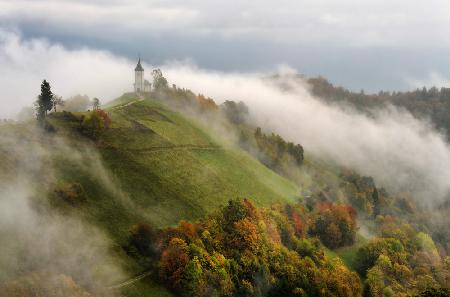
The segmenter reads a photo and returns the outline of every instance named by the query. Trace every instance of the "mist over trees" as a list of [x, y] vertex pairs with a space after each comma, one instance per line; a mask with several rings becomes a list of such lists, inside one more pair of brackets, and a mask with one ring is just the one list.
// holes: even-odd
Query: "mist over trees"
[[334, 102], [347, 103], [364, 112], [369, 112], [373, 109], [385, 107], [390, 104], [399, 107], [405, 108], [414, 115], [421, 118], [431, 118], [436, 127], [445, 131], [448, 139], [450, 139], [450, 105], [450, 88], [444, 87], [439, 89], [435, 87], [418, 89], [412, 91], [400, 92], [395, 92], [380, 91], [376, 94], [366, 94], [363, 92], [353, 92], [341, 87], [335, 86], [322, 77], [310, 78], [306, 80], [312, 87], [311, 91], [313, 95], [323, 99], [328, 102]]
[[65, 102], [61, 96], [54, 95], [53, 98], [52, 102], [53, 106], [54, 112], [57, 112], [57, 106], [62, 107], [64, 107], [65, 103]]
[[168, 84], [167, 80], [163, 75], [161, 70], [159, 69], [155, 69], [152, 71], [153, 81], [153, 87], [155, 90], [156, 91], [160, 91], [164, 90], [168, 88]]
[[100, 104], [101, 104], [99, 99], [95, 97], [96, 98], [93, 98], [92, 102], [92, 106], [94, 110], [96, 110], [100, 109]]
[[76, 95], [66, 99], [65, 102], [64, 110], [72, 112], [76, 112], [85, 111], [91, 106], [91, 102], [88, 96], [86, 95]]

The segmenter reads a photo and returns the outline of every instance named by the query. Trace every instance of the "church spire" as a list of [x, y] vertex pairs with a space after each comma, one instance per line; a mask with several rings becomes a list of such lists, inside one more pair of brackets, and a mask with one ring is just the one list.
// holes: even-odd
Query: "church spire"
[[138, 63], [135, 69], [135, 71], [144, 71], [143, 67], [142, 67], [140, 59], [140, 54], [139, 56]]

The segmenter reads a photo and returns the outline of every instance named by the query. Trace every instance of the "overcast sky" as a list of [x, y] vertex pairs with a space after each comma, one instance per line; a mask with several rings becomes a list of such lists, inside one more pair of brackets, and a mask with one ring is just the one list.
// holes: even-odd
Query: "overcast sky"
[[239, 0], [227, 1], [205, 0], [176, 0], [170, 1], [124, 0], [0, 0], [0, 29], [19, 32], [25, 40], [38, 37], [47, 39], [52, 43], [58, 43], [70, 49], [84, 47], [106, 50], [116, 55], [135, 58], [139, 52], [148, 63], [158, 64], [173, 60], [187, 60], [204, 68], [226, 71], [241, 71], [245, 72], [268, 71], [281, 64], [286, 64], [309, 76], [321, 75], [340, 85], [356, 90], [376, 91], [380, 89], [410, 89], [424, 84], [446, 86], [450, 73], [450, 1], [446, 0], [262, 0]]

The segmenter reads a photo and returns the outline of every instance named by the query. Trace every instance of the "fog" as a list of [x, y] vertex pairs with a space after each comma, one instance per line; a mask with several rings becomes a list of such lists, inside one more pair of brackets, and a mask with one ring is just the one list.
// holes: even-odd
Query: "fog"
[[[243, 100], [249, 107], [254, 122], [267, 130], [278, 133], [289, 140], [302, 144], [307, 154], [331, 160], [340, 165], [355, 169], [363, 174], [373, 176], [379, 184], [394, 190], [412, 190], [421, 201], [442, 201], [450, 188], [450, 148], [444, 137], [432, 128], [428, 122], [416, 119], [407, 112], [393, 107], [375, 112], [372, 118], [344, 106], [329, 106], [311, 95], [305, 82], [291, 81], [288, 75], [285, 80], [291, 87], [289, 92], [280, 90], [276, 85], [263, 78], [270, 73], [231, 73], [208, 71], [185, 62], [168, 62], [161, 66], [170, 83], [214, 98], [219, 104], [226, 100]], [[133, 70], [136, 63], [103, 51], [91, 50], [86, 48], [71, 50], [41, 39], [24, 41], [18, 33], [4, 32], [0, 34], [0, 66], [9, 74], [0, 80], [0, 86], [4, 91], [0, 94], [1, 116], [11, 115], [22, 106], [31, 104], [38, 93], [41, 80], [46, 77], [50, 82], [55, 93], [65, 96], [80, 93], [99, 97], [103, 102], [132, 89]], [[282, 74], [292, 74], [290, 67], [284, 66], [274, 70]], [[144, 64], [146, 78], [149, 79], [152, 66]]]
[[164, 71], [170, 81], [210, 96], [220, 103], [226, 100], [242, 100], [249, 106], [253, 121], [269, 131], [273, 131], [292, 141], [303, 144], [306, 153], [318, 157], [332, 160], [340, 165], [355, 169], [362, 174], [373, 176], [378, 183], [394, 191], [411, 190], [420, 199], [425, 202], [442, 201], [450, 191], [450, 148], [444, 137], [432, 128], [429, 122], [414, 118], [409, 112], [392, 107], [377, 111], [373, 117], [359, 113], [347, 106], [331, 106], [312, 96], [308, 90], [308, 85], [291, 78], [292, 70], [285, 66], [280, 67], [279, 74], [284, 75], [284, 83], [290, 86], [289, 91], [283, 91], [275, 84], [257, 74], [224, 73], [204, 71], [193, 66], [178, 64], [165, 66]]
[[19, 33], [10, 31], [4, 31], [0, 30], [0, 67], [1, 71], [0, 86], [1, 91], [0, 98], [1, 105], [0, 118], [12, 118], [23, 106], [31, 106], [40, 92], [40, 84], [44, 78], [51, 82], [52, 91], [56, 94], [66, 98], [78, 94], [87, 94], [91, 97], [97, 97], [103, 100], [117, 97], [129, 90], [132, 83], [133, 63], [125, 59], [113, 55], [105, 51], [93, 51], [86, 48], [82, 48], [75, 50], [68, 50], [57, 44], [50, 44], [46, 39], [39, 39], [23, 40]]
[[36, 129], [15, 131], [3, 128], [0, 132], [0, 156], [3, 164], [0, 171], [0, 251], [0, 282], [17, 278], [25, 272], [42, 272], [68, 275], [84, 288], [94, 292], [101, 292], [108, 286], [126, 278], [125, 274], [110, 250], [112, 245], [107, 235], [91, 224], [74, 215], [58, 211], [49, 205], [48, 195], [53, 191], [56, 180], [52, 159], [60, 153], [69, 160], [76, 161], [102, 186], [113, 189], [106, 173], [95, 153], [87, 154], [81, 159], [81, 154], [58, 138], [48, 139]]

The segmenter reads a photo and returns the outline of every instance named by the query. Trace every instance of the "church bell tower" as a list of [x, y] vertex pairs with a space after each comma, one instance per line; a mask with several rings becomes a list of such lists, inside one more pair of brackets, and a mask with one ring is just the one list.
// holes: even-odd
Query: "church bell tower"
[[140, 57], [139, 58], [137, 65], [135, 69], [135, 77], [134, 90], [136, 93], [140, 93], [144, 92], [144, 70], [141, 64]]

